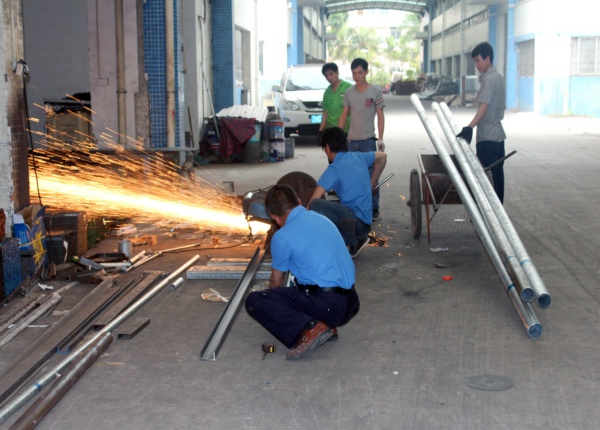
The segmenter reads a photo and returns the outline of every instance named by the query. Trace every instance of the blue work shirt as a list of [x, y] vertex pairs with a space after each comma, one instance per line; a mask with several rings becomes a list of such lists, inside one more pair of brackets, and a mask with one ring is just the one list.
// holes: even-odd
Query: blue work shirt
[[355, 282], [355, 267], [343, 240], [336, 226], [326, 217], [313, 211], [308, 210], [302, 206], [297, 206], [288, 215], [285, 225], [273, 235], [271, 242], [272, 267], [282, 272], [290, 271], [296, 278], [297, 284], [312, 285], [317, 285], [321, 287], [339, 287], [349, 289]]
[[370, 226], [372, 222], [372, 189], [370, 175], [368, 168], [373, 165], [375, 158], [375, 152], [338, 152], [333, 161], [327, 168], [318, 180], [317, 185], [322, 187], [328, 191], [333, 189], [339, 197], [341, 204], [351, 209], [357, 218], [358, 218]]

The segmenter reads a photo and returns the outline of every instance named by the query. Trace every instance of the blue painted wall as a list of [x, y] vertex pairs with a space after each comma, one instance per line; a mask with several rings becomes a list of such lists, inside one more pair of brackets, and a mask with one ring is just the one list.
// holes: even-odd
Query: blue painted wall
[[[517, 108], [517, 82], [518, 62], [516, 44], [514, 36], [514, 23], [515, 19], [514, 14], [514, 5], [517, 0], [509, 0], [509, 5], [506, 23], [507, 27], [506, 56], [505, 87], [506, 85], [506, 109], [513, 109]], [[533, 84], [532, 86], [531, 96], [533, 100]], [[519, 85], [519, 92], [521, 87]], [[519, 106], [520, 104], [520, 97], [519, 99]]]
[[287, 61], [287, 66], [290, 67], [296, 65], [301, 64], [300, 58], [298, 54], [299, 52], [302, 53], [302, 51], [298, 49], [298, 44], [303, 45], [303, 40], [299, 33], [299, 29], [303, 29], [302, 15], [301, 10], [297, 5], [297, 0], [291, 0], [291, 20], [292, 30], [291, 28], [292, 36], [292, 44], [288, 45], [287, 52], [288, 56]]
[[585, 115], [600, 118], [600, 100], [598, 96], [600, 93], [600, 76], [574, 76], [570, 78], [569, 87], [569, 93], [570, 97], [569, 104], [569, 109], [571, 113], [578, 115]]
[[[166, 73], [166, 42], [165, 19], [165, 5], [164, 0], [145, 0], [143, 7], [144, 59], [145, 72], [148, 76], [148, 85], [150, 108], [150, 147], [159, 148], [167, 146], [167, 96]], [[175, 146], [184, 146], [184, 128], [183, 124], [184, 100], [184, 89], [182, 47], [182, 19], [181, 2], [173, 0], [174, 8], [175, 80]]]
[[533, 77], [519, 77], [518, 82], [518, 110], [525, 112], [534, 112], [534, 83], [535, 81]]
[[564, 94], [568, 92], [569, 78], [555, 77], [557, 78], [543, 78], [539, 80], [540, 89], [539, 94], [539, 115], [557, 115], [563, 113], [564, 98]]
[[212, 39], [213, 61], [213, 76], [214, 106], [215, 112], [219, 112], [220, 110], [234, 105], [234, 87], [235, 83], [234, 66], [234, 29], [233, 0], [212, 0]]

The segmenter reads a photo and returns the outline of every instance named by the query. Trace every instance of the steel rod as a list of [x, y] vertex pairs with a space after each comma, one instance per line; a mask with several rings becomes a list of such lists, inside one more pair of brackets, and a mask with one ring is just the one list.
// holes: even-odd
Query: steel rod
[[61, 300], [61, 296], [55, 293], [51, 297], [37, 308], [37, 309], [27, 316], [20, 322], [11, 329], [7, 331], [4, 335], [0, 337], [0, 348], [2, 347], [26, 328], [30, 324], [37, 319], [47, 311]]
[[242, 277], [239, 281], [231, 297], [218, 321], [201, 352], [200, 357], [202, 360], [215, 361], [218, 353], [240, 308], [243, 299], [253, 279], [255, 274], [258, 270], [266, 252], [266, 248], [261, 250], [258, 246], [254, 255]]
[[[472, 171], [471, 166], [467, 160], [466, 156], [458, 145], [457, 139], [446, 118], [442, 112], [439, 104], [434, 102], [432, 108], [449, 143], [454, 152], [457, 161], [474, 197], [505, 264], [508, 270], [512, 271], [517, 281], [515, 285], [522, 300], [530, 302], [535, 298], [535, 293], [526, 274], [517, 259], [516, 252], [513, 247], [487, 197], [482, 188], [480, 183]], [[489, 185], [489, 180], [485, 180]]]
[[106, 333], [85, 351], [81, 351], [73, 362], [49, 389], [47, 393], [36, 400], [10, 428], [9, 430], [26, 430], [35, 428], [69, 390], [108, 347], [113, 342], [113, 335], [110, 333]]
[[[550, 306], [551, 302], [551, 297], [533, 262], [501, 203], [489, 181], [483, 181], [482, 178], [486, 176], [480, 164], [467, 143], [459, 139], [458, 142], [464, 153], [466, 154], [473, 171], [479, 180], [485, 193], [505, 232], [509, 240], [512, 244], [520, 264], [527, 275], [536, 295], [536, 304], [541, 308], [546, 308]], [[441, 108], [451, 127], [457, 133], [458, 128], [447, 105], [442, 103]]]
[[87, 348], [105, 333], [112, 331], [159, 292], [164, 287], [171, 284], [177, 277], [195, 263], [201, 257], [197, 254], [160, 282], [126, 310], [109, 323], [95, 335], [91, 337], [77, 348], [60, 363], [48, 372], [40, 377], [37, 381], [27, 388], [24, 388], [21, 394], [5, 404], [0, 410], [0, 423], [4, 422], [8, 417], [50, 383], [67, 368], [69, 364], [73, 361], [75, 356]]
[[477, 231], [507, 294], [521, 321], [524, 326], [529, 337], [534, 338], [538, 338], [541, 334], [543, 329], [533, 311], [528, 303], [524, 303], [520, 298], [501, 259], [481, 214], [478, 210], [475, 203], [451, 158], [443, 145], [435, 134], [422, 105], [418, 97], [414, 93], [411, 97], [411, 101], [417, 112], [429, 136], [453, 182], [458, 193], [470, 216]]

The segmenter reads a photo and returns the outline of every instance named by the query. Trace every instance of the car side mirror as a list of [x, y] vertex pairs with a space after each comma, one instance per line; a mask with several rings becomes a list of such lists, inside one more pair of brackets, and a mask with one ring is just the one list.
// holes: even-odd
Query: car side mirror
[[279, 92], [281, 91], [280, 85], [273, 85], [272, 87], [272, 91]]

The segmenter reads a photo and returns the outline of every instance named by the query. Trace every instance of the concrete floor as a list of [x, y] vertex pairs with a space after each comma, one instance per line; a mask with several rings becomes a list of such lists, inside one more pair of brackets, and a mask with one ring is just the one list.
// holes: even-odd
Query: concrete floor
[[[200, 300], [200, 294], [210, 286], [226, 296], [233, 291], [236, 282], [188, 280], [175, 292], [165, 289], [135, 315], [151, 317], [151, 324], [132, 340], [115, 342], [39, 425], [39, 429], [467, 429], [596, 429], [600, 420], [600, 335], [600, 223], [598, 215], [600, 192], [595, 172], [600, 165], [600, 120], [568, 117], [542, 118], [526, 113], [507, 113], [504, 123], [508, 135], [506, 150], [519, 152], [505, 163], [506, 185], [505, 208], [552, 296], [552, 306], [544, 310], [532, 306], [544, 330], [539, 340], [530, 339], [505, 293], [462, 205], [442, 206], [433, 221], [431, 244], [424, 235], [416, 241], [410, 234], [410, 212], [406, 204], [410, 169], [418, 168], [417, 155], [436, 153], [407, 97], [387, 95], [385, 140], [389, 157], [386, 173], [396, 174], [382, 190], [382, 218], [373, 228], [388, 240], [385, 247], [367, 247], [355, 260], [361, 311], [348, 325], [340, 328], [339, 340], [323, 345], [305, 360], [285, 361], [285, 348], [241, 310], [215, 362], [200, 361], [199, 355], [225, 304]], [[287, 172], [301, 170], [317, 178], [327, 164], [324, 153], [308, 139], [297, 139], [296, 157], [280, 163], [211, 165], [198, 172], [218, 182], [234, 181], [236, 194], [273, 184]], [[502, 392], [471, 389], [464, 380], [477, 374], [508, 377], [515, 386]], [[195, 254], [189, 252], [155, 260], [143, 270], [173, 270]], [[1, 352], [0, 370], [34, 334], [29, 330]], [[254, 249], [250, 246], [210, 252], [211, 256], [251, 256]], [[474, 108], [452, 108], [458, 124], [465, 125], [474, 113]], [[262, 360], [262, 342], [274, 342], [278, 350]], [[24, 406], [0, 426], [7, 429], [25, 410]], [[433, 122], [437, 124], [427, 101], [425, 105]], [[448, 248], [447, 252], [432, 252], [432, 248]], [[435, 268], [436, 263], [454, 267], [446, 269]], [[452, 281], [441, 280], [443, 275], [452, 275]], [[209, 251], [199, 252], [204, 262]], [[116, 248], [116, 242], [101, 245]]]

